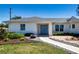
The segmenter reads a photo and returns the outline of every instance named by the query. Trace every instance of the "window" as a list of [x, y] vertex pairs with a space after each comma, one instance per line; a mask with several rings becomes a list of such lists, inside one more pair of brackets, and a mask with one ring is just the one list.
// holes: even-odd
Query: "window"
[[55, 31], [59, 31], [59, 25], [55, 25]]
[[20, 30], [25, 30], [25, 24], [20, 24]]
[[64, 27], [64, 25], [60, 25], [60, 31], [63, 31]]
[[55, 25], [55, 31], [63, 31], [64, 29], [64, 25]]
[[72, 24], [72, 29], [76, 28], [75, 27], [75, 24]]

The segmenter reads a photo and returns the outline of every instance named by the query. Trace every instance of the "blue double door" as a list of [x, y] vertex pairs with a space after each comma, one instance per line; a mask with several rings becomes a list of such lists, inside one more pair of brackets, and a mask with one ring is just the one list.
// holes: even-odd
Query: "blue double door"
[[48, 35], [48, 24], [41, 24], [40, 27], [40, 34], [43, 35]]

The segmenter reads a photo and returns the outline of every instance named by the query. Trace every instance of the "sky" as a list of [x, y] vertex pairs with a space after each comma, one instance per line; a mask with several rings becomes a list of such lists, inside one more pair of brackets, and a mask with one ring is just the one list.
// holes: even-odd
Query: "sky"
[[77, 5], [75, 4], [0, 4], [0, 22], [4, 21], [9, 20], [9, 8], [12, 8], [12, 17], [17, 16], [27, 17], [31, 17], [35, 16], [45, 18], [68, 18], [72, 16], [77, 16], [76, 13], [76, 9]]

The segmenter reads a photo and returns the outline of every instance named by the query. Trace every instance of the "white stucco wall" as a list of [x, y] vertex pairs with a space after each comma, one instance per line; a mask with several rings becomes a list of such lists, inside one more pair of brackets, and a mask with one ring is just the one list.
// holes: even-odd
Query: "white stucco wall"
[[70, 31], [69, 32], [75, 33], [79, 33], [79, 23], [70, 23], [71, 27], [72, 27], [72, 24], [75, 24], [75, 28], [73, 30], [73, 28], [69, 28]]
[[[79, 33], [79, 23], [56, 23], [56, 24], [52, 24], [52, 26], [53, 30], [51, 31], [56, 32], [55, 29], [55, 25], [57, 24], [60, 25], [64, 25], [64, 31], [63, 32], [75, 33]], [[72, 29], [72, 24], [75, 24], [75, 29]]]
[[[8, 31], [11, 32], [24, 33], [33, 33], [37, 34], [37, 28], [38, 28], [36, 23], [11, 23], [10, 22]], [[56, 24], [60, 25], [64, 25], [64, 31], [63, 32], [75, 33], [79, 33], [79, 23], [53, 23], [52, 25], [52, 21], [50, 24], [49, 22], [49, 28], [48, 26], [49, 30], [49, 34], [50, 36], [53, 32], [57, 32], [55, 30], [55, 26]], [[20, 24], [25, 24], [25, 26], [26, 26], [24, 31], [20, 30]], [[70, 28], [70, 25], [74, 24], [75, 24], [75, 29]], [[71, 25], [71, 27], [72, 27], [72, 26]], [[52, 28], [52, 29], [51, 30], [51, 28]]]
[[[37, 34], [37, 27], [36, 23], [11, 23], [10, 22], [8, 31], [11, 32], [24, 33], [33, 33]], [[23, 30], [20, 30], [20, 24], [25, 24], [25, 30], [21, 31]]]

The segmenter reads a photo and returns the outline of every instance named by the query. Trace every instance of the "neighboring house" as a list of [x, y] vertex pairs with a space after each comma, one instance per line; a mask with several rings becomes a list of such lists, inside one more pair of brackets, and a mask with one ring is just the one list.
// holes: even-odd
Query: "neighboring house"
[[5, 22], [9, 24], [9, 26], [8, 31], [11, 32], [24, 33], [31, 33], [43, 35], [51, 35], [55, 32], [59, 32], [72, 33], [79, 33], [79, 19], [76, 18], [72, 16], [71, 18], [47, 18], [33, 17], [19, 19], [13, 20], [15, 19], [11, 20]]

